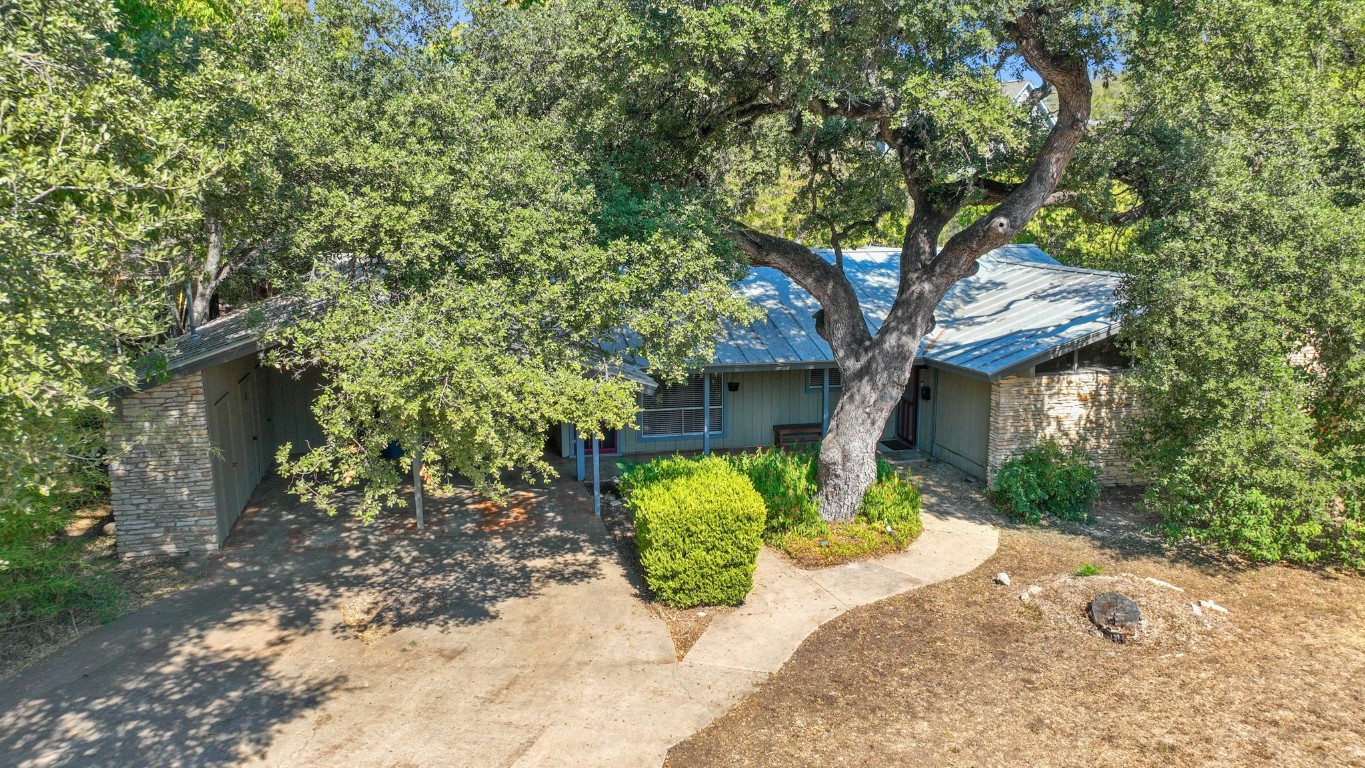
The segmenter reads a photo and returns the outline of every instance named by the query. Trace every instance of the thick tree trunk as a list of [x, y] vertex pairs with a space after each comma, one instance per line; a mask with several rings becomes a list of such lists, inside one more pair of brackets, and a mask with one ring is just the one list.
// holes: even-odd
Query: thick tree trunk
[[852, 520], [859, 510], [864, 493], [875, 480], [877, 442], [910, 377], [912, 359], [899, 366], [879, 366], [873, 371], [845, 377], [839, 401], [830, 419], [828, 432], [822, 441], [817, 480], [820, 490], [820, 508], [822, 517], [831, 522]]
[[[822, 516], [829, 521], [853, 519], [867, 488], [875, 479], [876, 442], [911, 377], [919, 342], [933, 326], [933, 312], [949, 288], [960, 279], [976, 274], [978, 257], [1011, 240], [1041, 207], [1048, 204], [1086, 129], [1090, 117], [1091, 89], [1087, 62], [1065, 51], [1054, 51], [1044, 39], [1039, 8], [1025, 8], [1007, 28], [1017, 50], [1058, 94], [1057, 119], [1021, 183], [1006, 185], [979, 179], [969, 181], [936, 178], [920, 134], [897, 115], [892, 101], [851, 98], [811, 101], [810, 109], [820, 115], [875, 122], [881, 139], [894, 149], [913, 207], [900, 254], [900, 280], [895, 301], [874, 337], [857, 295], [843, 270], [799, 244], [737, 224], [731, 236], [753, 265], [778, 268], [812, 295], [822, 307], [815, 328], [828, 343], [843, 374], [844, 388], [824, 438], [818, 475]], [[990, 211], [937, 247], [946, 224], [978, 193], [980, 201], [994, 204]]]
[[213, 297], [229, 270], [224, 263], [224, 236], [222, 222], [211, 217], [205, 224], [207, 244], [205, 258], [202, 268], [192, 281], [192, 294], [189, 307], [190, 327], [197, 328], [208, 322], [210, 318]]

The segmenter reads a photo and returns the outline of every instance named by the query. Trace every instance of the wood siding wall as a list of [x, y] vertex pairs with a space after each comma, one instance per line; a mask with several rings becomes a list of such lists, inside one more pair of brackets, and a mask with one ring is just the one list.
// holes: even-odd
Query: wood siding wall
[[272, 440], [270, 452], [272, 458], [281, 446], [287, 443], [291, 445], [291, 454], [298, 455], [304, 453], [312, 446], [319, 445], [323, 439], [322, 431], [312, 410], [313, 402], [324, 383], [321, 372], [315, 368], [300, 372], [298, 378], [291, 372], [284, 372], [274, 369], [262, 369], [266, 374], [270, 384], [271, 406], [268, 417], [271, 423]]
[[204, 394], [208, 407], [208, 430], [213, 449], [212, 457], [219, 546], [225, 540], [231, 527], [247, 504], [253, 491], [271, 467], [273, 438], [268, 418], [270, 390], [264, 369], [258, 367], [257, 356], [246, 357], [204, 370]]
[[928, 452], [933, 456], [977, 478], [985, 479], [991, 425], [990, 421], [991, 385], [987, 382], [969, 378], [938, 369], [934, 374], [938, 384], [933, 388], [930, 412], [932, 441]]
[[[774, 425], [812, 423], [820, 423], [822, 416], [820, 388], [807, 390], [808, 370], [716, 373], [723, 379], [724, 417], [724, 433], [711, 435], [712, 450], [734, 450], [772, 445]], [[703, 450], [702, 436], [659, 440], [643, 438], [638, 428], [631, 426], [618, 433], [619, 454], [690, 452]], [[558, 430], [561, 456], [573, 456], [572, 427], [561, 424]], [[895, 420], [894, 413], [884, 427], [883, 437], [894, 436]], [[840, 389], [831, 388], [829, 408], [831, 415], [839, 399]], [[728, 385], [732, 382], [739, 383], [738, 391], [730, 393]]]

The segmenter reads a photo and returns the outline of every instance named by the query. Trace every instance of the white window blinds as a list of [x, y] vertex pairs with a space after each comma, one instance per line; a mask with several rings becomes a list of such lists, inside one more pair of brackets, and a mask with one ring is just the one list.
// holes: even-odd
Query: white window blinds
[[709, 419], [706, 410], [702, 374], [693, 374], [684, 384], [660, 386], [653, 395], [639, 394], [639, 400], [641, 433], [646, 437], [702, 435], [705, 429], [715, 435], [723, 430], [723, 397], [720, 376], [710, 376], [710, 398]]

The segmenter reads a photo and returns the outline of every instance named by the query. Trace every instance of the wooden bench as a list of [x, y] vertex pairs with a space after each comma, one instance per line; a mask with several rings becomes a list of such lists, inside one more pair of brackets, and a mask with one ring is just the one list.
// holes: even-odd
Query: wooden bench
[[823, 436], [823, 428], [821, 423], [804, 423], [800, 424], [792, 424], [774, 425], [774, 444], [779, 447], [807, 443], [819, 442]]

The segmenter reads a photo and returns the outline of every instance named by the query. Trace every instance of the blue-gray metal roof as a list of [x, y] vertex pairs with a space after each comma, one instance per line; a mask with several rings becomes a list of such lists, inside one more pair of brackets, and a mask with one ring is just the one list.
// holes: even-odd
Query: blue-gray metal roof
[[[992, 380], [1024, 369], [1076, 347], [1117, 333], [1114, 315], [1120, 273], [1064, 267], [1035, 245], [1011, 244], [992, 251], [980, 260], [978, 273], [957, 283], [936, 310], [937, 327], [922, 343], [919, 356], [929, 364]], [[764, 312], [760, 320], [746, 326], [725, 323], [712, 366], [723, 369], [798, 368], [834, 364], [829, 347], [815, 331], [814, 314], [820, 306], [809, 294], [776, 269], [754, 267], [738, 289]], [[869, 247], [844, 252], [845, 271], [861, 300], [870, 329], [876, 332], [893, 304], [899, 280], [899, 250]], [[832, 261], [832, 252], [816, 251]]]
[[[1005, 245], [981, 258], [979, 273], [956, 284], [936, 309], [937, 328], [921, 343], [920, 358], [928, 363], [992, 381], [1118, 332], [1113, 316], [1121, 274], [1064, 267], [1034, 245]], [[821, 307], [809, 294], [776, 269], [755, 267], [737, 288], [763, 311], [760, 319], [749, 325], [723, 324], [712, 369], [745, 370], [824, 367], [835, 364], [828, 345], [815, 331], [814, 313]], [[181, 337], [160, 351], [161, 361], [145, 361], [141, 373], [148, 375], [156, 370], [178, 376], [260, 350], [262, 330], [318, 310], [319, 302], [279, 298], [261, 304], [261, 313], [238, 312], [204, 325], [196, 335]], [[845, 251], [845, 270], [862, 303], [870, 329], [875, 332], [892, 305], [899, 280], [897, 249], [870, 247]], [[654, 382], [642, 371], [643, 362], [631, 360], [612, 370], [651, 386]], [[832, 261], [832, 252], [816, 251]]]

